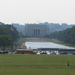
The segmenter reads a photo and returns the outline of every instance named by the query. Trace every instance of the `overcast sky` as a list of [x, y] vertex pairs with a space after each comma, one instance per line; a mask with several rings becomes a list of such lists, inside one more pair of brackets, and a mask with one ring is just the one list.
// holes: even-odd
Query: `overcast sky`
[[71, 24], [75, 24], [75, 0], [0, 0], [0, 22], [7, 23], [5, 24], [17, 23], [21, 24], [30, 23], [37, 23], [41, 22], [44, 23], [42, 22], [57, 23], [61, 23], [59, 24], [64, 23]]

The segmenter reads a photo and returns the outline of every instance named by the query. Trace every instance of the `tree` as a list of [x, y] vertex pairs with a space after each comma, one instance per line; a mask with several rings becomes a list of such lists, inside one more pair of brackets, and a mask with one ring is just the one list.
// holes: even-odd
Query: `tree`
[[1, 35], [0, 38], [0, 46], [3, 47], [3, 53], [5, 49], [5, 47], [7, 47], [13, 44], [13, 42], [10, 35]]
[[69, 28], [65, 30], [57, 32], [50, 33], [50, 35], [49, 36], [53, 38], [57, 39], [66, 43], [68, 43], [74, 45], [75, 45], [75, 26], [71, 27], [73, 28]]
[[0, 27], [0, 35], [5, 35], [6, 33], [4, 29]]
[[17, 41], [15, 40], [19, 39], [19, 33], [15, 27], [13, 27], [14, 31], [12, 33], [11, 28], [11, 24], [5, 24], [0, 22], [1, 23], [0, 28], [0, 35], [10, 35], [13, 39], [13, 41]]

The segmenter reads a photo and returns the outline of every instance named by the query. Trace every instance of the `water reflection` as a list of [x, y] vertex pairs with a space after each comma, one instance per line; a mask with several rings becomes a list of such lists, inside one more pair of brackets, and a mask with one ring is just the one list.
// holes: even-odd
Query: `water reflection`
[[27, 47], [27, 49], [31, 48], [31, 49], [44, 48], [62, 48], [71, 49], [75, 49], [67, 46], [66, 46], [58, 44], [57, 44], [50, 42], [26, 42], [26, 44], [25, 44]]

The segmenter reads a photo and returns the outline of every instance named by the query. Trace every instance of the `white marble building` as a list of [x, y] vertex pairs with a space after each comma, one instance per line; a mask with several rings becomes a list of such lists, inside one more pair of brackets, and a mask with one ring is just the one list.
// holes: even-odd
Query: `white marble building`
[[26, 36], [35, 37], [42, 37], [49, 34], [49, 27], [47, 25], [43, 25], [33, 24], [28, 24], [26, 25], [25, 26], [25, 34]]

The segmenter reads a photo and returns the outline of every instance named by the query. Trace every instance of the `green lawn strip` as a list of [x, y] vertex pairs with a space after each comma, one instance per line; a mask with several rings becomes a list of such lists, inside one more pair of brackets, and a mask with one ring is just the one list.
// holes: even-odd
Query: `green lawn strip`
[[32, 68], [31, 67], [43, 68], [46, 67], [44, 68], [53, 67], [59, 68], [62, 67], [62, 68], [67, 67], [67, 62], [70, 62], [70, 67], [73, 67], [71, 68], [75, 67], [75, 56], [73, 55], [0, 55], [0, 68], [3, 67], [28, 67]]
[[[0, 55], [0, 74], [3, 75], [75, 75], [75, 56], [73, 55], [23, 55], [18, 54], [14, 55]], [[67, 67], [67, 62], [71, 63], [70, 64], [70, 67]]]
[[40, 68], [41, 69], [36, 68], [38, 69], [34, 68], [33, 69], [31, 68], [27, 69], [23, 68], [18, 68], [16, 69], [0, 69], [0, 74], [3, 75], [75, 75], [75, 69], [68, 69], [70, 68], [64, 69], [46, 69]]
[[21, 47], [21, 45], [27, 41], [28, 41], [27, 38], [21, 38], [17, 41], [15, 42], [19, 44], [19, 47]]
[[67, 43], [54, 39], [47, 39], [47, 42], [51, 42], [64, 45], [66, 46], [75, 47], [75, 45], [74, 45]]

